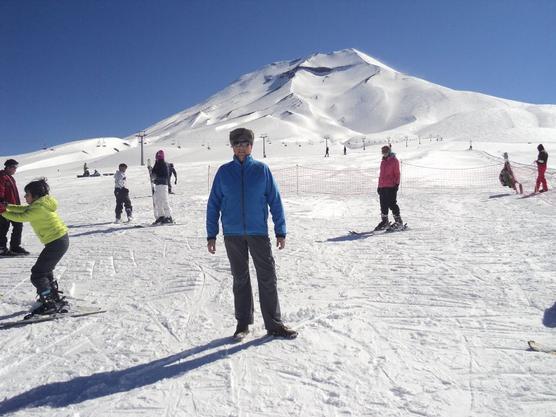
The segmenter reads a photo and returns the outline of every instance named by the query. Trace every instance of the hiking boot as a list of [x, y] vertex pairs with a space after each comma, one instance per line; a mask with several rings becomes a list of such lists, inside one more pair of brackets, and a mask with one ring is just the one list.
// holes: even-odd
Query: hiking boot
[[298, 332], [285, 326], [286, 325], [281, 324], [280, 326], [272, 330], [268, 330], [267, 333], [269, 336], [278, 337], [289, 339], [294, 339], [298, 336]]
[[234, 333], [233, 336], [234, 339], [241, 339], [246, 336], [249, 332], [249, 326], [247, 325], [238, 324]]
[[19, 255], [29, 255], [30, 253], [26, 250], [20, 246], [10, 249], [11, 252], [16, 254]]
[[376, 226], [374, 230], [377, 231], [383, 230], [389, 227], [390, 225], [390, 224], [387, 217], [383, 217], [380, 223]]

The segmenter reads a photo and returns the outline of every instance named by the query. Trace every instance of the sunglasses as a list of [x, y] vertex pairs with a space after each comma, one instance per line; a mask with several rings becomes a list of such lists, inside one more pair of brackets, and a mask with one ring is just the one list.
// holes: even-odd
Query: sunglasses
[[231, 145], [235, 148], [241, 147], [242, 148], [246, 148], [252, 144], [248, 141], [238, 141], [240, 142], [235, 142]]

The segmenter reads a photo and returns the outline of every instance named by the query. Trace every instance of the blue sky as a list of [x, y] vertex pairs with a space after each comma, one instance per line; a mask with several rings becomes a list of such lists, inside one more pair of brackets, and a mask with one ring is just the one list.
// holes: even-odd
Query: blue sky
[[403, 72], [455, 89], [469, 90], [537, 104], [556, 104], [556, 1], [548, 0], [399, 0], [386, 1], [338, 0], [296, 0], [0, 0], [0, 155], [12, 155], [87, 137], [112, 136], [125, 137], [207, 98], [242, 75], [272, 62], [353, 47]]

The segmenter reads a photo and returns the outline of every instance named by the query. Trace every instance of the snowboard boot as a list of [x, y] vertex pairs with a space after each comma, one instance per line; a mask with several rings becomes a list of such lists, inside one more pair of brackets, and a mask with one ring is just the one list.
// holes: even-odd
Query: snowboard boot
[[379, 231], [387, 229], [390, 225], [389, 221], [387, 216], [382, 216], [382, 219], [380, 223], [375, 227], [374, 231]]
[[120, 224], [121, 223], [121, 219], [120, 218], [116, 218], [114, 222], [116, 224]]
[[172, 218], [173, 217], [164, 217], [164, 220], [161, 222], [164, 224], [173, 224], [174, 222]]

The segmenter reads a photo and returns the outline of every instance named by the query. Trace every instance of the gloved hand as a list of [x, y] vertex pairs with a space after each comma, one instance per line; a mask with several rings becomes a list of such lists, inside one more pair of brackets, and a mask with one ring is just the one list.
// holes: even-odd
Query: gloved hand
[[396, 184], [394, 188], [396, 192], [399, 190], [399, 184], [398, 184], [397, 185]]
[[7, 203], [1, 202], [0, 203], [0, 213], [2, 213], [6, 211], [7, 207]]
[[176, 177], [174, 184], [177, 185], [177, 179]]

